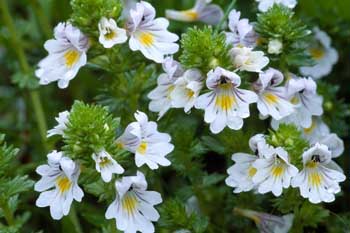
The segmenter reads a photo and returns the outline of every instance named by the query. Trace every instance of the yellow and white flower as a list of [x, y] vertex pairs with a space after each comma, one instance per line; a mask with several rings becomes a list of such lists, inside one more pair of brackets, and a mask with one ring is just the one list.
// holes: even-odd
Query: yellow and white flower
[[240, 71], [257, 72], [262, 72], [262, 70], [269, 62], [269, 61], [268, 57], [264, 56], [264, 52], [260, 51], [252, 51], [252, 48], [238, 46], [231, 49], [230, 53], [233, 64], [236, 69]]
[[165, 73], [160, 74], [157, 80], [157, 87], [149, 93], [147, 97], [152, 100], [149, 104], [149, 110], [153, 112], [158, 112], [159, 119], [172, 107], [172, 100], [171, 95], [175, 87], [175, 82], [179, 77], [183, 75], [184, 72], [180, 64], [171, 57], [167, 57], [164, 61], [163, 65], [163, 69]]
[[152, 169], [157, 169], [159, 165], [164, 166], [169, 166], [171, 163], [165, 156], [174, 150], [174, 146], [170, 143], [171, 137], [167, 134], [158, 132], [156, 123], [152, 121], [148, 121], [147, 115], [143, 112], [137, 111], [134, 115], [137, 121], [129, 124], [126, 129], [124, 133], [117, 139], [117, 143], [122, 146], [127, 150], [135, 154], [135, 162], [138, 168], [142, 166], [142, 165], [146, 164]]
[[106, 48], [110, 48], [117, 44], [120, 44], [126, 42], [127, 40], [126, 30], [118, 27], [114, 19], [111, 18], [109, 19], [102, 17], [98, 25], [99, 31], [100, 33], [99, 38], [99, 42]]
[[256, 174], [252, 179], [254, 184], [258, 184], [258, 192], [262, 194], [267, 193], [271, 191], [275, 196], [279, 196], [282, 194], [283, 188], [288, 188], [290, 185], [292, 177], [296, 177], [298, 170], [295, 166], [290, 163], [288, 154], [282, 147], [278, 147], [273, 149], [273, 154], [262, 157], [256, 160], [252, 165], [256, 170]]
[[69, 121], [69, 111], [62, 111], [64, 112], [60, 112], [58, 117], [55, 118], [58, 123], [53, 129], [48, 130], [47, 135], [47, 137], [50, 137], [54, 135], [59, 135], [63, 136], [64, 135], [64, 131], [67, 127], [66, 125]]
[[132, 51], [141, 51], [145, 57], [158, 63], [162, 63], [164, 60], [164, 56], [173, 54], [177, 52], [179, 48], [179, 45], [175, 43], [179, 38], [176, 34], [168, 32], [167, 28], [169, 25], [169, 21], [164, 18], [155, 18], [156, 14], [155, 10], [153, 6], [147, 2], [143, 1], [136, 3], [136, 7], [130, 10], [127, 25], [127, 29], [130, 36], [129, 46]]
[[110, 182], [112, 178], [112, 174], [122, 174], [124, 171], [123, 167], [113, 159], [111, 155], [106, 151], [104, 149], [99, 152], [92, 155], [92, 157], [95, 162], [95, 167], [98, 172], [101, 173], [101, 176], [104, 182]]
[[158, 220], [160, 216], [154, 206], [161, 203], [162, 201], [161, 195], [157, 192], [153, 191], [147, 191], [147, 182], [143, 173], [137, 172], [137, 176], [130, 176], [124, 177], [115, 183], [116, 191], [117, 191], [116, 198], [110, 205], [105, 213], [105, 217], [108, 219], [116, 218], [116, 226], [118, 230], [130, 233], [142, 232], [147, 233], [153, 233], [155, 230], [152, 223]]
[[265, 12], [275, 4], [280, 4], [289, 8], [293, 9], [297, 4], [297, 0], [255, 0], [259, 3], [258, 7], [259, 11], [264, 12]]
[[290, 100], [295, 106], [295, 110], [292, 114], [277, 121], [273, 119], [271, 123], [274, 129], [278, 128], [280, 123], [291, 123], [301, 128], [308, 128], [312, 127], [312, 120], [313, 116], [321, 116], [323, 113], [323, 109], [322, 104], [324, 99], [316, 93], [317, 86], [315, 82], [312, 78], [293, 78], [288, 81], [287, 86], [287, 92]]
[[228, 169], [227, 172], [229, 175], [225, 181], [227, 185], [234, 188], [233, 192], [235, 193], [246, 192], [256, 188], [256, 183], [253, 182], [253, 177], [257, 174], [257, 169], [253, 165], [256, 160], [265, 156], [271, 155], [271, 151], [267, 144], [265, 140], [264, 135], [260, 134], [253, 136], [249, 141], [249, 145], [254, 154], [240, 153], [236, 153], [232, 155], [232, 160], [236, 163]]
[[241, 82], [241, 78], [235, 73], [224, 69], [218, 66], [217, 68], [208, 72], [207, 77], [206, 84], [210, 91], [198, 97], [194, 107], [205, 110], [204, 121], [210, 124], [210, 131], [216, 134], [220, 132], [227, 126], [232, 129], [237, 130], [241, 129], [243, 125], [243, 118], [246, 118], [250, 116], [249, 105], [257, 101], [257, 96], [254, 92], [247, 90], [239, 89]]
[[226, 43], [234, 46], [235, 47], [245, 47], [254, 48], [258, 37], [253, 28], [253, 25], [250, 24], [248, 19], [240, 19], [241, 14], [239, 11], [233, 10], [229, 13], [229, 21], [228, 25], [231, 32], [226, 32]]
[[316, 143], [315, 145], [306, 151], [302, 154], [303, 160], [304, 168], [297, 176], [292, 179], [292, 187], [299, 187], [300, 191], [302, 197], [308, 198], [311, 203], [330, 202], [335, 201], [335, 194], [341, 191], [339, 184], [339, 182], [343, 182], [346, 178], [342, 172], [335, 168], [334, 163], [331, 159], [333, 155], [326, 145]]
[[218, 5], [214, 4], [210, 4], [212, 0], [196, 0], [195, 6], [192, 8], [188, 10], [181, 11], [173, 10], [166, 10], [166, 17], [173, 20], [188, 22], [193, 22], [198, 21], [203, 22], [210, 25], [215, 25], [219, 23], [223, 16], [223, 12], [222, 10]]
[[171, 93], [172, 105], [175, 108], [184, 108], [185, 113], [189, 112], [194, 105], [196, 100], [198, 97], [200, 92], [203, 87], [203, 78], [201, 72], [197, 69], [190, 69], [186, 71], [185, 72], [185, 73], [175, 81], [174, 85], [174, 89]]
[[45, 42], [44, 47], [48, 51], [49, 55], [38, 63], [38, 68], [35, 72], [36, 76], [40, 79], [39, 83], [42, 85], [46, 85], [52, 82], [58, 81], [58, 88], [66, 88], [71, 80], [76, 76], [80, 68], [86, 64], [87, 60], [86, 53], [89, 47], [88, 38], [77, 28], [68, 23], [59, 23], [54, 30], [54, 39], [51, 39]]
[[294, 216], [293, 214], [288, 214], [281, 217], [265, 213], [255, 211], [251, 210], [238, 208], [234, 208], [234, 213], [238, 214], [251, 219], [253, 220], [258, 228], [260, 233], [288, 233], [290, 230], [293, 224]]
[[320, 30], [320, 29], [316, 27], [313, 29], [315, 38], [315, 43], [313, 43], [313, 47], [309, 48], [309, 53], [316, 63], [314, 66], [306, 67], [300, 67], [300, 73], [306, 76], [310, 76], [315, 79], [319, 79], [323, 77], [328, 75], [332, 70], [333, 65], [337, 64], [338, 58], [338, 53], [331, 45], [331, 39], [325, 32]]
[[253, 84], [253, 88], [258, 95], [258, 99], [257, 104], [258, 109], [263, 118], [265, 118], [269, 115], [276, 120], [279, 120], [289, 115], [294, 112], [294, 105], [290, 103], [286, 94], [286, 89], [284, 86], [280, 86], [284, 79], [283, 75], [280, 71], [270, 68], [264, 72], [259, 74], [258, 80]]
[[303, 138], [304, 138], [311, 144], [315, 144], [316, 142], [320, 142], [320, 140], [330, 134], [330, 130], [329, 127], [323, 122], [321, 117], [317, 116], [313, 117], [312, 118], [312, 123], [310, 127], [308, 128], [303, 128], [302, 131], [301, 129]]
[[79, 164], [76, 163], [67, 157], [63, 156], [62, 152], [52, 151], [48, 156], [48, 164], [39, 166], [36, 170], [36, 172], [43, 177], [35, 184], [35, 191], [41, 192], [36, 202], [37, 207], [50, 207], [50, 211], [52, 218], [57, 220], [62, 218], [64, 216], [68, 215], [73, 200], [80, 202], [84, 194], [82, 190], [78, 185], [78, 180], [80, 172]]

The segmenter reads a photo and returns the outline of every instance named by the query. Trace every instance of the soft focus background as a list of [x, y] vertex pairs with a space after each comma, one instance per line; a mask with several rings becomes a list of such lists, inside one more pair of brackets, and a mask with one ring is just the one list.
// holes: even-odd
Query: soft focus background
[[[53, 27], [59, 22], [67, 20], [71, 13], [70, 0], [0, 0], [2, 5], [4, 1], [9, 5], [11, 16], [14, 20], [17, 40], [10, 38], [10, 30], [3, 26], [7, 16], [0, 14], [0, 133], [6, 134], [6, 140], [20, 149], [16, 162], [21, 165], [12, 173], [21, 174], [29, 174], [34, 181], [39, 178], [34, 172], [36, 166], [46, 160], [46, 153], [56, 142], [51, 139], [46, 142], [42, 142], [37, 122], [45, 124], [51, 129], [55, 124], [54, 117], [60, 112], [70, 108], [75, 99], [82, 100], [87, 103], [97, 102], [109, 106], [113, 114], [121, 117], [123, 127], [133, 119], [132, 113], [138, 109], [147, 111], [148, 102], [146, 95], [153, 86], [160, 71], [160, 65], [148, 66], [145, 72], [144, 67], [138, 67], [135, 75], [139, 80], [134, 80], [130, 77], [115, 77], [90, 65], [81, 69], [78, 75], [70, 84], [69, 88], [62, 90], [58, 89], [55, 83], [45, 86], [37, 87], [33, 72], [37, 64], [46, 54], [42, 44], [52, 36]], [[222, 137], [214, 139], [202, 132], [202, 113], [195, 112], [189, 116], [178, 110], [172, 110], [160, 123], [161, 129], [171, 134], [174, 138], [175, 146], [181, 145], [177, 153], [171, 156], [174, 168], [161, 169], [155, 176], [151, 186], [158, 190], [162, 189], [164, 199], [174, 196], [185, 197], [188, 188], [197, 189], [198, 195], [205, 191], [209, 195], [203, 194], [203, 209], [209, 218], [210, 232], [255, 232], [254, 224], [248, 220], [233, 215], [232, 210], [235, 204], [244, 202], [247, 207], [273, 213], [270, 203], [253, 194], [232, 195], [230, 188], [226, 187], [223, 180], [227, 167], [233, 164], [229, 160], [231, 154], [246, 149], [247, 145], [240, 143], [247, 140], [251, 135], [265, 130], [268, 124], [253, 118], [249, 119], [246, 124], [255, 126], [240, 132], [225, 131]], [[350, 0], [300, 0], [296, 8], [296, 15], [309, 25], [317, 25], [331, 36], [333, 46], [339, 51], [339, 59], [331, 74], [323, 79], [333, 85], [327, 85], [328, 91], [336, 93], [336, 98], [326, 100], [327, 114], [326, 119], [332, 130], [345, 140], [346, 151], [338, 161], [348, 178], [350, 170], [349, 139], [350, 118], [343, 117], [350, 112], [349, 107], [341, 108], [339, 102], [350, 103]], [[75, 227], [76, 219], [65, 218], [62, 222], [53, 221], [50, 217], [48, 208], [36, 208], [34, 204], [38, 194], [32, 191], [25, 193], [19, 205], [19, 212], [30, 212], [29, 220], [21, 232], [72, 232], [78, 232]], [[350, 182], [349, 178], [342, 185], [342, 193], [334, 202], [325, 206], [332, 212], [326, 220], [331, 224], [321, 225], [307, 232], [341, 232], [346, 228], [350, 233]], [[77, 210], [84, 232], [101, 232], [98, 226], [106, 208], [106, 204], [97, 204], [95, 197], [87, 195], [84, 199], [84, 205], [78, 205]], [[193, 5], [194, 0], [152, 0], [159, 16], [164, 16], [165, 8], [186, 9]], [[242, 16], [247, 17], [253, 22], [256, 18], [256, 3], [252, 0], [237, 0], [236, 8], [242, 11]], [[192, 166], [192, 160], [201, 165], [196, 167], [207, 174], [211, 174], [207, 189], [205, 185], [196, 186], [196, 171], [192, 168], [193, 176], [180, 174]], [[177, 156], [185, 156], [189, 147], [199, 150], [196, 155], [189, 158], [187, 164], [176, 164]], [[180, 34], [186, 31], [190, 24], [175, 22], [171, 22], [169, 30]], [[42, 102], [45, 118], [39, 120], [33, 109], [38, 107], [38, 99]], [[223, 137], [220, 148], [211, 148], [210, 143]], [[213, 0], [225, 9], [229, 4], [229, 0]], [[228, 193], [223, 201], [221, 193]], [[155, 114], [151, 114], [152, 119], [156, 119]], [[220, 213], [225, 210], [225, 217]]]

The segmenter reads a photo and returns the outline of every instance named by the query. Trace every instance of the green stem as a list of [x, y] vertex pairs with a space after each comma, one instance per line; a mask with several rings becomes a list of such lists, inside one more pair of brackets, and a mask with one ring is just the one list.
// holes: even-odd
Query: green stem
[[[11, 37], [10, 43], [12, 43], [12, 47], [17, 56], [22, 72], [28, 74], [32, 71], [31, 70], [26, 58], [21, 39], [18, 35], [12, 18], [6, 0], [0, 0], [0, 10], [4, 23], [8, 30]], [[40, 96], [37, 90], [31, 90], [30, 95], [34, 110], [42, 142], [46, 150], [50, 149], [48, 148], [46, 141], [46, 135], [47, 127], [45, 119], [45, 116], [41, 101]]]
[[5, 201], [0, 203], [0, 206], [3, 211], [4, 216], [6, 221], [9, 226], [14, 225], [14, 223], [15, 223], [13, 214], [9, 206], [7, 201]]
[[68, 216], [75, 229], [76, 232], [79, 233], [83, 233], [78, 217], [76, 212], [74, 204], [73, 206], [72, 204], [69, 215]]
[[34, 12], [36, 16], [38, 23], [42, 30], [44, 34], [46, 39], [50, 38], [52, 34], [50, 23], [47, 17], [44, 13], [44, 11], [38, 0], [29, 0], [29, 1]]
[[216, 31], [217, 33], [220, 29], [221, 30], [222, 27], [224, 23], [227, 19], [231, 10], [232, 10], [236, 2], [236, 0], [232, 0], [230, 4], [226, 10], [223, 17], [219, 23], [216, 27]]

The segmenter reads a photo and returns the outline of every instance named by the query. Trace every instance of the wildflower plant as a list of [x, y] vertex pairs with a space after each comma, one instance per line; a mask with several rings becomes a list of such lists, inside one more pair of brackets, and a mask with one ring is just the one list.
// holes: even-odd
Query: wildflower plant
[[[205, 0], [181, 1], [93, 0], [71, 0], [69, 5], [56, 1], [28, 1], [32, 11], [27, 24], [31, 32], [21, 31], [22, 21], [13, 19], [11, 15], [22, 16], [14, 10], [22, 4], [5, 0], [0, 3], [1, 16], [0, 45], [0, 57], [4, 55], [5, 75], [13, 72], [11, 83], [0, 83], [0, 130], [8, 134], [8, 140], [20, 145], [20, 151], [5, 143], [3, 133], [0, 137], [0, 232], [146, 232], [176, 233], [231, 232], [238, 231], [275, 233], [320, 231], [337, 232], [341, 229], [350, 229], [349, 210], [346, 205], [348, 172], [342, 157], [345, 152], [348, 127], [349, 106], [346, 100], [340, 98], [346, 91], [338, 78], [337, 61], [345, 62], [343, 51], [337, 51], [339, 37], [329, 26], [316, 24], [294, 0], [256, 0], [249, 4], [245, 1]], [[61, 7], [63, 12], [46, 12]], [[35, 39], [36, 31], [43, 32]], [[336, 226], [340, 221], [345, 226]]]

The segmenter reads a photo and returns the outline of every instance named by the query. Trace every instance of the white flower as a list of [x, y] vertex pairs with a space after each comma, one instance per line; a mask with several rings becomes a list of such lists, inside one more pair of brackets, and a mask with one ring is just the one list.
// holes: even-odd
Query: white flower
[[323, 98], [318, 95], [316, 90], [317, 88], [315, 81], [310, 78], [291, 78], [287, 84], [287, 92], [290, 97], [290, 101], [295, 105], [295, 111], [290, 115], [284, 118], [279, 121], [272, 120], [272, 128], [278, 128], [280, 123], [292, 123], [300, 127], [304, 128], [308, 128], [312, 126], [312, 116], [321, 116], [323, 113], [323, 106], [322, 108]]
[[181, 66], [178, 62], [173, 60], [171, 57], [167, 57], [164, 61], [163, 65], [163, 69], [166, 73], [162, 73], [158, 78], [157, 83], [157, 87], [149, 93], [147, 97], [152, 100], [149, 104], [149, 110], [153, 112], [158, 112], [159, 119], [172, 107], [172, 103], [171, 94], [175, 87], [175, 82], [184, 72]]
[[283, 46], [282, 41], [281, 41], [277, 39], [273, 39], [269, 41], [268, 46], [268, 53], [271, 54], [280, 54], [282, 51]]
[[336, 50], [331, 46], [331, 38], [323, 31], [316, 27], [313, 31], [315, 35], [315, 43], [313, 43], [314, 46], [309, 49], [309, 52], [316, 63], [314, 66], [308, 67], [301, 67], [300, 70], [301, 74], [312, 77], [315, 79], [319, 79], [327, 75], [331, 72], [333, 65], [337, 63], [338, 59], [338, 54]]
[[210, 131], [216, 134], [220, 132], [227, 126], [232, 129], [237, 130], [242, 128], [243, 124], [243, 118], [247, 118], [250, 114], [248, 105], [257, 101], [257, 96], [254, 92], [237, 88], [241, 85], [241, 79], [236, 73], [228, 71], [218, 66], [215, 70], [210, 70], [207, 76], [206, 84], [210, 91], [198, 97], [195, 106], [196, 108], [205, 110], [205, 114], [204, 118], [205, 122], [210, 124]]
[[252, 48], [238, 46], [231, 49], [231, 52], [230, 52], [233, 63], [236, 69], [240, 71], [257, 72], [261, 72], [264, 67], [269, 63], [269, 59], [266, 57], [262, 51], [252, 51]]
[[174, 146], [170, 143], [171, 137], [167, 134], [158, 132], [156, 123], [152, 121], [148, 121], [147, 115], [142, 112], [138, 111], [134, 114], [137, 121], [128, 125], [124, 133], [116, 141], [127, 150], [135, 154], [135, 161], [137, 166], [140, 167], [144, 164], [146, 164], [152, 169], [156, 169], [159, 167], [158, 164], [162, 166], [169, 166], [171, 163], [165, 156], [174, 150]]
[[77, 28], [68, 23], [59, 23], [54, 30], [54, 35], [55, 39], [51, 39], [45, 42], [44, 47], [48, 51], [49, 55], [38, 63], [39, 68], [35, 72], [36, 76], [40, 79], [39, 84], [45, 85], [58, 80], [58, 88], [66, 88], [71, 80], [75, 77], [81, 67], [85, 65], [87, 61], [86, 53], [89, 47], [88, 38]]
[[45, 207], [50, 206], [50, 211], [52, 218], [57, 220], [62, 218], [64, 216], [68, 215], [73, 200], [80, 202], [84, 194], [80, 187], [78, 185], [78, 180], [80, 172], [79, 165], [71, 160], [70, 158], [63, 156], [62, 152], [54, 151], [47, 155], [48, 159], [48, 164], [39, 166], [36, 170], [36, 172], [43, 177], [35, 184], [35, 191], [42, 192], [36, 202], [37, 207]]
[[293, 224], [294, 216], [293, 214], [288, 214], [281, 217], [265, 213], [255, 211], [246, 209], [234, 208], [234, 212], [240, 215], [244, 216], [253, 220], [257, 226], [259, 230], [260, 233], [288, 233], [291, 228]]
[[199, 70], [195, 69], [191, 69], [189, 70], [188, 70], [180, 77], [175, 81], [175, 85], [174, 89], [171, 94], [172, 103], [173, 107], [178, 108], [184, 108], [184, 112], [189, 112], [192, 107], [193, 107], [198, 96], [203, 86], [202, 77], [201, 73]]
[[105, 48], [110, 48], [114, 46], [116, 44], [120, 44], [126, 42], [127, 40], [126, 30], [118, 27], [114, 19], [111, 18], [109, 19], [102, 17], [98, 25], [99, 31], [100, 32], [99, 41]]
[[257, 171], [255, 175], [252, 179], [254, 184], [258, 184], [258, 193], [264, 194], [271, 191], [275, 196], [279, 196], [282, 194], [283, 188], [287, 188], [290, 186], [291, 178], [297, 175], [298, 169], [290, 163], [288, 154], [283, 148], [279, 147], [274, 149], [274, 151], [272, 155], [265, 156], [260, 158], [255, 161], [252, 165]]
[[344, 150], [344, 144], [343, 140], [339, 138], [336, 134], [332, 133], [325, 136], [319, 140], [320, 144], [322, 144], [326, 145], [331, 152], [332, 158], [336, 158], [343, 154]]
[[302, 154], [303, 160], [304, 168], [297, 176], [293, 178], [292, 183], [292, 187], [299, 187], [300, 191], [302, 197], [308, 198], [311, 203], [330, 202], [335, 200], [334, 194], [340, 192], [340, 188], [339, 183], [345, 180], [346, 178], [343, 173], [333, 168], [331, 157], [331, 152], [326, 145], [316, 143], [315, 145], [306, 151]]
[[290, 103], [286, 94], [286, 88], [282, 86], [278, 86], [283, 82], [283, 75], [280, 71], [270, 68], [264, 72], [259, 74], [259, 78], [253, 85], [254, 89], [258, 95], [258, 99], [257, 106], [260, 113], [263, 117], [268, 117], [266, 116], [271, 115], [274, 119], [279, 120], [289, 115], [294, 112], [294, 105]]
[[123, 178], [115, 183], [117, 193], [116, 198], [107, 209], [105, 216], [108, 219], [116, 218], [116, 225], [117, 229], [128, 233], [135, 233], [138, 231], [146, 233], [153, 233], [155, 230], [152, 221], [157, 221], [160, 217], [157, 211], [153, 206], [162, 203], [161, 195], [157, 192], [153, 191], [147, 191], [147, 181], [146, 181], [143, 173], [137, 172], [137, 176], [128, 176]]
[[236, 46], [241, 47], [248, 47], [252, 48], [255, 47], [257, 39], [257, 35], [254, 30], [252, 25], [250, 24], [248, 19], [240, 19], [241, 12], [234, 10], [232, 10], [229, 15], [229, 23], [228, 25], [231, 32], [226, 32], [226, 43], [228, 44], [232, 44], [235, 48]]
[[222, 10], [218, 5], [214, 4], [208, 4], [212, 1], [210, 0], [196, 0], [195, 6], [192, 8], [188, 10], [181, 11], [173, 10], [166, 10], [166, 17], [170, 19], [187, 22], [193, 22], [198, 21], [206, 23], [206, 24], [215, 25], [219, 23], [223, 16], [223, 12]]
[[296, 6], [297, 2], [297, 0], [255, 0], [260, 3], [259, 4], [258, 7], [259, 11], [264, 12], [265, 12], [275, 4], [280, 4], [292, 9]]
[[47, 135], [47, 137], [50, 137], [54, 135], [64, 135], [64, 131], [67, 127], [67, 125], [66, 125], [69, 121], [69, 114], [71, 114], [67, 111], [62, 111], [64, 112], [60, 112], [58, 117], [55, 118], [58, 123], [53, 129], [48, 130]]
[[144, 1], [139, 2], [141, 3], [136, 3], [136, 7], [130, 10], [130, 13], [127, 24], [128, 31], [131, 37], [129, 41], [129, 46], [132, 51], [141, 51], [145, 57], [158, 63], [162, 63], [164, 59], [164, 55], [174, 54], [178, 51], [179, 45], [175, 43], [179, 38], [176, 34], [170, 33], [167, 29], [169, 23], [167, 19], [163, 18], [159, 18], [155, 19], [156, 12], [152, 5]]
[[103, 149], [99, 152], [92, 155], [92, 157], [96, 164], [95, 163], [96, 170], [100, 173], [102, 178], [104, 182], [110, 182], [112, 178], [112, 174], [121, 174], [125, 171], [124, 170], [112, 157], [108, 152]]
[[253, 178], [257, 172], [257, 169], [253, 167], [253, 163], [258, 159], [265, 155], [267, 156], [271, 154], [268, 146], [263, 135], [259, 134], [252, 137], [249, 141], [249, 145], [254, 154], [254, 155], [249, 154], [245, 153], [236, 153], [232, 155], [232, 160], [236, 163], [228, 169], [227, 172], [229, 175], [225, 181], [228, 186], [236, 188], [232, 191], [235, 193], [246, 192], [251, 190], [255, 188], [256, 184], [253, 182]]
[[302, 131], [302, 136], [311, 144], [315, 144], [316, 142], [320, 142], [320, 140], [330, 134], [330, 130], [328, 126], [322, 121], [321, 117], [316, 116], [318, 117], [312, 117], [312, 123], [310, 127], [308, 128], [303, 128]]

